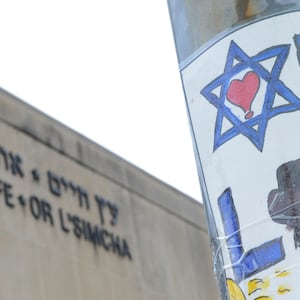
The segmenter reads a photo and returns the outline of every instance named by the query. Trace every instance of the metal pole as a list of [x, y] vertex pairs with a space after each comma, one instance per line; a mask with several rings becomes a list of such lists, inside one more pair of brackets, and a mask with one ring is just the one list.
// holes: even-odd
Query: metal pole
[[213, 256], [213, 264], [222, 299], [236, 300], [245, 299], [279, 299], [283, 294], [287, 300], [300, 297], [300, 288], [297, 275], [300, 271], [300, 146], [299, 138], [300, 118], [300, 0], [168, 0], [169, 10], [190, 125], [199, 177], [211, 240]]
[[173, 34], [179, 62], [181, 64], [189, 57], [196, 53], [207, 43], [219, 37], [222, 33], [230, 31], [236, 27], [263, 16], [298, 8], [300, 4], [298, 0], [207, 0], [168, 0], [169, 10], [173, 30]]

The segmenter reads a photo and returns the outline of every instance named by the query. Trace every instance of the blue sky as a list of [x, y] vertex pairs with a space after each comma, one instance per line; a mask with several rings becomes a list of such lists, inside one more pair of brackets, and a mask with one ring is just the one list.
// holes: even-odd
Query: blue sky
[[146, 2], [136, 0], [105, 2], [89, 0], [40, 1], [36, 0], [20, 1], [13, 0], [2, 3], [0, 22], [1, 39], [0, 58], [0, 83], [3, 88], [132, 163], [165, 182], [198, 200], [201, 198], [182, 88], [166, 1], [155, 0]]

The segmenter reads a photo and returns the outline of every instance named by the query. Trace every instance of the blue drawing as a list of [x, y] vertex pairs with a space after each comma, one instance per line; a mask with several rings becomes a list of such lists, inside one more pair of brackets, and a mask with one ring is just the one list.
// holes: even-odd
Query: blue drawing
[[297, 55], [298, 63], [300, 66], [300, 34], [295, 34], [293, 38], [295, 46], [297, 50]]
[[259, 246], [251, 249], [245, 252], [242, 241], [238, 216], [233, 202], [231, 190], [228, 187], [218, 199], [218, 203], [223, 223], [227, 246], [231, 260], [235, 279], [237, 283], [259, 272], [272, 266], [285, 259], [285, 253], [282, 242], [282, 237], [277, 238], [266, 242]]
[[[234, 41], [231, 41], [223, 74], [216, 78], [201, 90], [201, 94], [217, 109], [217, 115], [215, 124], [214, 143], [214, 151], [219, 147], [231, 139], [241, 134], [248, 138], [256, 147], [259, 151], [263, 151], [264, 140], [268, 122], [272, 118], [280, 114], [296, 111], [300, 109], [300, 100], [279, 78], [284, 64], [289, 54], [290, 45], [280, 45], [268, 48], [251, 57], [246, 54]], [[251, 108], [252, 104], [257, 98], [257, 94], [263, 81], [266, 83], [266, 90], [264, 96], [261, 112], [255, 115]], [[242, 120], [229, 108], [228, 103], [242, 109], [245, 113], [244, 120]], [[262, 63], [273, 58], [274, 62], [270, 72], [264, 67]], [[276, 95], [280, 96], [285, 100], [285, 104], [274, 105], [274, 100]], [[222, 123], [225, 117], [232, 124], [231, 128], [224, 130]], [[238, 74], [248, 71], [242, 80], [236, 79]], [[220, 88], [219, 92], [216, 91]]]

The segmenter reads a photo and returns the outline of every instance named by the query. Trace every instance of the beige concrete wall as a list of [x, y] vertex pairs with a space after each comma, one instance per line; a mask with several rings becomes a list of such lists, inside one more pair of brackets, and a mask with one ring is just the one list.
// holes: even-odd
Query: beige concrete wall
[[204, 214], [202, 206], [176, 190], [166, 185], [87, 139], [35, 110], [6, 92], [0, 89], [0, 295], [0, 299], [47, 300], [59, 299], [86, 300], [100, 299], [111, 300], [186, 300], [219, 299], [212, 271], [212, 261]]

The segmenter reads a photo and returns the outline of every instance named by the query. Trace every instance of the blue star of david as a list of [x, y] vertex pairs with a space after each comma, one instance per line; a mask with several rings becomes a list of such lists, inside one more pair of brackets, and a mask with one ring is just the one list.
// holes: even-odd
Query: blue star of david
[[[201, 94], [212, 104], [217, 108], [217, 115], [215, 124], [214, 147], [214, 151], [219, 147], [231, 139], [241, 134], [248, 138], [256, 147], [259, 151], [263, 151], [264, 140], [268, 122], [272, 118], [283, 113], [293, 112], [300, 109], [300, 100], [279, 78], [283, 66], [288, 56], [290, 45], [280, 45], [268, 48], [251, 57], [250, 57], [233, 41], [231, 41], [223, 74], [219, 76], [201, 90]], [[225, 104], [226, 97], [226, 93], [232, 79], [241, 72], [249, 68], [254, 71], [257, 75], [267, 83], [266, 91], [261, 113], [252, 118], [242, 122]], [[270, 72], [259, 63], [271, 58], [275, 58], [274, 64]], [[276, 93], [286, 100], [286, 104], [273, 107]], [[234, 126], [222, 133], [222, 125], [224, 117]], [[213, 91], [220, 86], [220, 92], [219, 96]], [[233, 61], [237, 61], [236, 65]]]

